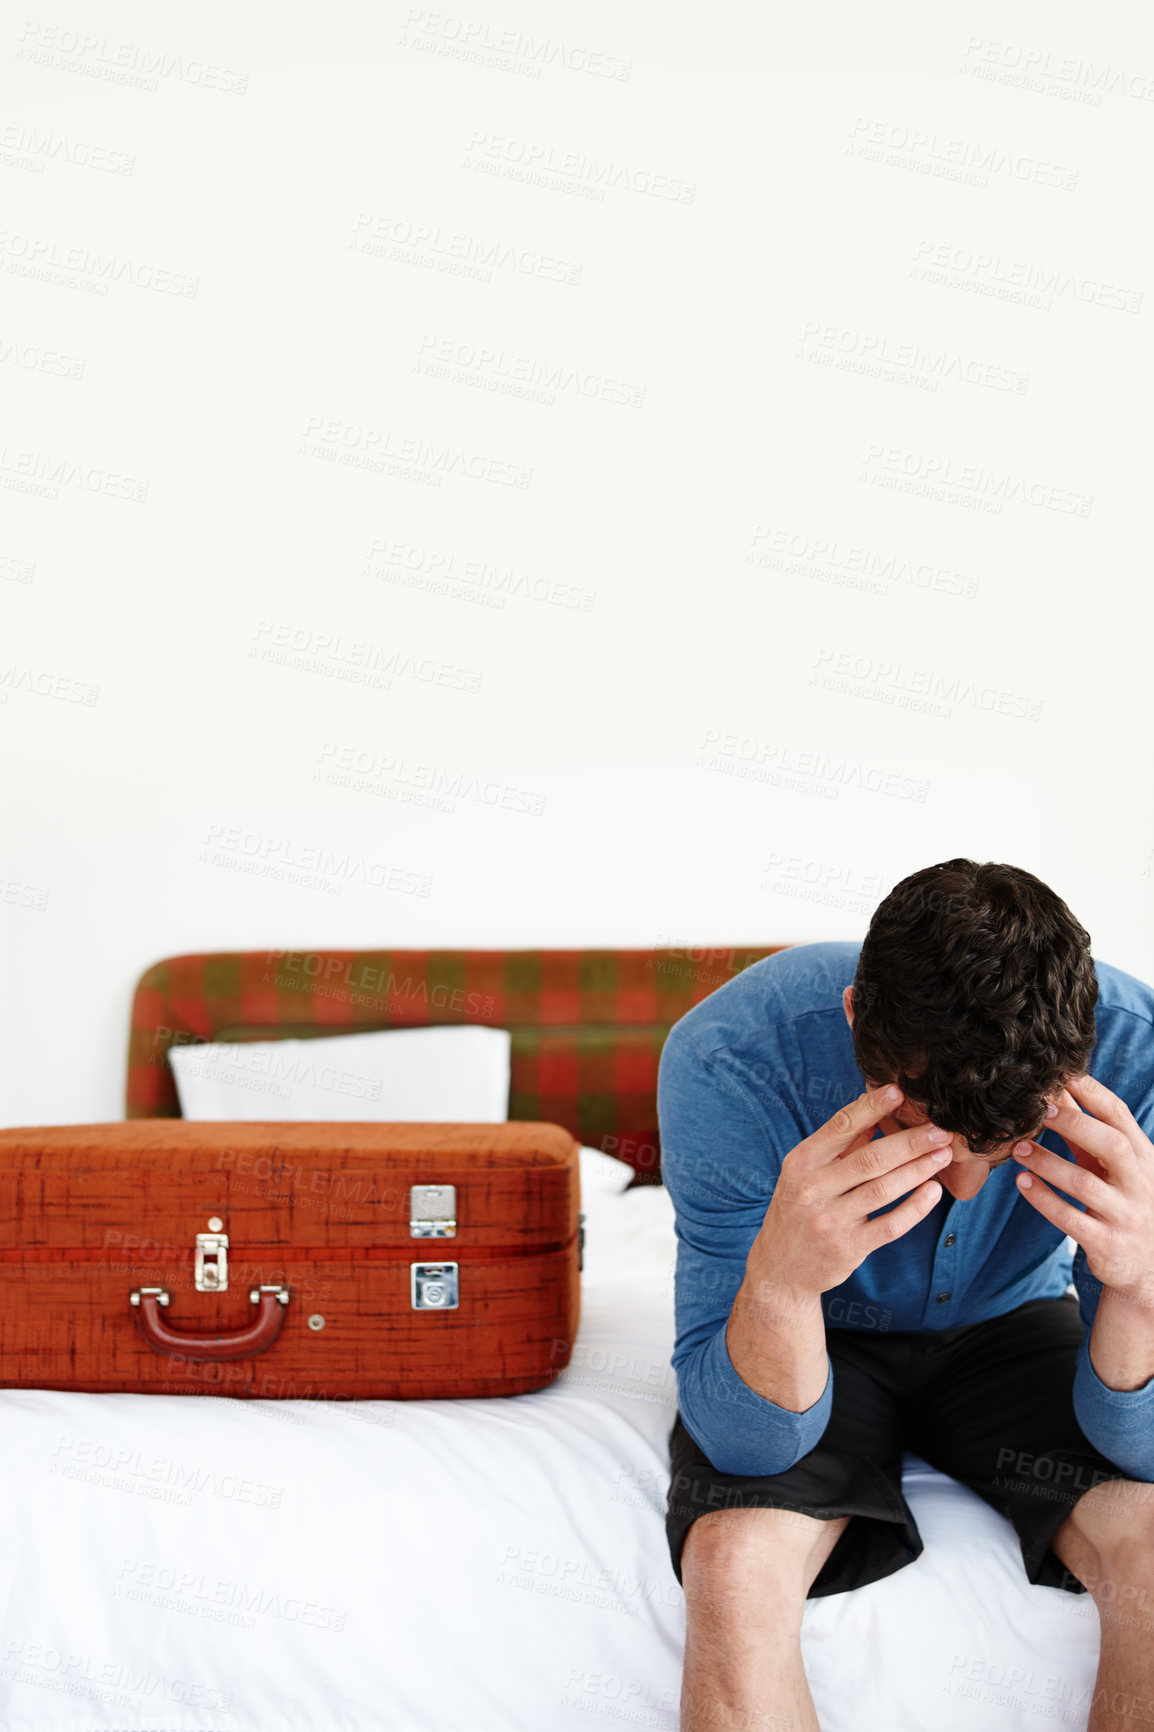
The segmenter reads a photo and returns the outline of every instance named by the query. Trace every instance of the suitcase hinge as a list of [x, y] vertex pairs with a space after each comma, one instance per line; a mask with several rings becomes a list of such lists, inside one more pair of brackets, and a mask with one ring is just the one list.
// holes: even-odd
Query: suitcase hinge
[[220, 1232], [207, 1232], [196, 1235], [194, 1271], [194, 1285], [198, 1292], [225, 1292], [228, 1287], [228, 1235]]
[[455, 1237], [457, 1229], [456, 1187], [451, 1185], [413, 1185], [410, 1189], [410, 1237]]

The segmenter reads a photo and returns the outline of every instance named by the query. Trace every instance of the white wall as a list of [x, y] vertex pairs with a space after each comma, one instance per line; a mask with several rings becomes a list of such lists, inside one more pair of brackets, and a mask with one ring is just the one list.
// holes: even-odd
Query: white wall
[[[1098, 958], [1153, 976], [1148, 542], [1153, 30], [1139, 7], [823, 7], [820, 26], [797, 7], [509, 4], [492, 9], [204, 7], [179, 15], [136, 4], [50, 8], [5, 30], [1, 584], [10, 620], [0, 667], [9, 753], [0, 910], [6, 957], [4, 1123], [119, 1117], [130, 990], [145, 965], [184, 950], [290, 945], [636, 945], [858, 937], [880, 897], [907, 872], [956, 854], [1015, 862], [1049, 881], [1090, 929]], [[466, 783], [443, 811], [405, 798], [433, 778]], [[241, 869], [294, 858], [302, 883]], [[346, 750], [368, 767], [345, 783], [327, 778]]]

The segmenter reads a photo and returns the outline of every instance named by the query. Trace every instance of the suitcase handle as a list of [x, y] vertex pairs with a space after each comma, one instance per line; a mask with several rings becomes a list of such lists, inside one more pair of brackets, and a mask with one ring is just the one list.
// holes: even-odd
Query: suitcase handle
[[211, 1335], [185, 1334], [169, 1326], [161, 1317], [161, 1307], [168, 1305], [170, 1296], [165, 1288], [141, 1288], [130, 1293], [130, 1302], [136, 1309], [140, 1333], [154, 1352], [195, 1361], [225, 1361], [254, 1356], [269, 1349], [279, 1337], [289, 1299], [288, 1288], [273, 1285], [250, 1290], [250, 1301], [259, 1307], [253, 1323], [238, 1329]]

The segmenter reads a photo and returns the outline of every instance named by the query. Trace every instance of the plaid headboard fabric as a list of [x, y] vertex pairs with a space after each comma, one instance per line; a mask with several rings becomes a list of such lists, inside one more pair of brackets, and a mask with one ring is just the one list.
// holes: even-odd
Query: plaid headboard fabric
[[181, 1116], [168, 1050], [175, 1044], [314, 1036], [436, 1024], [476, 1023], [509, 1029], [512, 1036], [510, 1119], [548, 1121], [564, 1126], [584, 1145], [596, 1147], [635, 1166], [639, 1182], [661, 1182], [655, 1089], [659, 1054], [670, 1027], [691, 1007], [752, 963], [787, 946], [625, 950], [363, 951], [310, 950], [186, 955], [160, 961], [146, 971], [135, 989], [129, 1051], [126, 1106], [127, 1118]]

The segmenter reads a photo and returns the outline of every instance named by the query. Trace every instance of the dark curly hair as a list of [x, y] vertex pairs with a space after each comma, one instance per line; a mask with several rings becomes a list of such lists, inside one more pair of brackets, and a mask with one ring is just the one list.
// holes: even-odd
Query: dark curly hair
[[1087, 1067], [1094, 1044], [1098, 983], [1088, 934], [1057, 894], [1028, 872], [1009, 865], [958, 858], [917, 871], [897, 884], [875, 910], [860, 952], [853, 987], [852, 1041], [858, 1066], [869, 1087], [893, 1081], [937, 1124], [965, 1138], [972, 1153], [986, 1155], [1005, 1142], [1034, 1134], [1043, 1117], [1047, 1097]]

